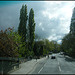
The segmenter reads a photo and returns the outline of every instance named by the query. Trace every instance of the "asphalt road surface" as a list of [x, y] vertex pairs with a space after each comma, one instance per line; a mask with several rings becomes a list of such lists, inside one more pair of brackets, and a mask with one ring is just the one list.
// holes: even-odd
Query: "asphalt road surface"
[[68, 58], [65, 58], [64, 55], [56, 54], [56, 59], [51, 59], [51, 57], [48, 58], [44, 60], [39, 62], [33, 69], [30, 73], [31, 74], [75, 74], [75, 61]]

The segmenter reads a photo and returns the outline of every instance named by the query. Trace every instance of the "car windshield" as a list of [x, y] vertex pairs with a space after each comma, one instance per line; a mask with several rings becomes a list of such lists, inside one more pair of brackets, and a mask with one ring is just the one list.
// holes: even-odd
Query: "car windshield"
[[57, 54], [52, 54], [52, 56], [55, 56]]

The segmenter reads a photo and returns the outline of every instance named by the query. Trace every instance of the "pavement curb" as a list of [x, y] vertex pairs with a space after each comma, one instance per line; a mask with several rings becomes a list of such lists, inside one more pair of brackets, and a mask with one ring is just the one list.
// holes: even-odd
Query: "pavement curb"
[[19, 64], [19, 68], [14, 69], [8, 72], [8, 74], [9, 74], [20, 69], [21, 67]]
[[35, 66], [38, 62], [36, 62], [34, 66], [32, 68], [27, 74], [28, 74], [33, 70]]

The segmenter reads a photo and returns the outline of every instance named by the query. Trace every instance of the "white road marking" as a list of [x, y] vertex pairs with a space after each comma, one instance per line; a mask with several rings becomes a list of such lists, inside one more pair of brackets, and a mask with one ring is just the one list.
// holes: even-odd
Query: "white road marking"
[[39, 70], [38, 74], [41, 72], [43, 68], [46, 64], [45, 62], [44, 66]]
[[58, 64], [59, 66], [59, 61]]
[[45, 62], [44, 67], [46, 64]]
[[47, 64], [45, 63], [43, 67]]
[[59, 71], [61, 71], [60, 65], [59, 67]]
[[58, 61], [59, 72], [60, 71], [61, 71], [60, 65]]
[[42, 71], [43, 67], [42, 67], [38, 73], [38, 74]]

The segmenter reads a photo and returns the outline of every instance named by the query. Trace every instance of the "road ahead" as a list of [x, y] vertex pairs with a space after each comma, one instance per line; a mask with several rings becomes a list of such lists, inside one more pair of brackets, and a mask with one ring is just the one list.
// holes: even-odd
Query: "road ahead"
[[56, 54], [56, 59], [52, 59], [50, 58], [39, 62], [34, 68], [31, 72], [30, 74], [75, 74], [75, 61], [68, 58], [66, 58], [62, 55], [58, 54]]

